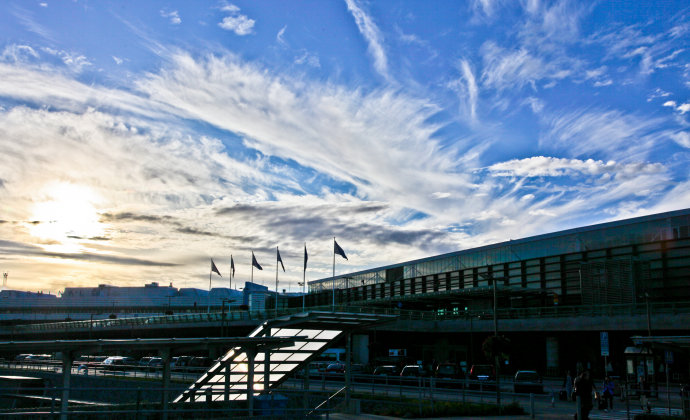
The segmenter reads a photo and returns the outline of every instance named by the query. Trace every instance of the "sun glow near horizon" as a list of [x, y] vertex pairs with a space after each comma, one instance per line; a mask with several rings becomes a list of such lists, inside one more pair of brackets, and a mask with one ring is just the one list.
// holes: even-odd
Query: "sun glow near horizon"
[[43, 190], [41, 195], [42, 199], [36, 202], [32, 209], [31, 218], [32, 223], [29, 229], [29, 233], [36, 238], [46, 242], [44, 248], [61, 252], [77, 252], [83, 249], [80, 243], [91, 238], [102, 236], [107, 227], [99, 221], [99, 215], [96, 205], [103, 200], [89, 187], [62, 182], [48, 184]]

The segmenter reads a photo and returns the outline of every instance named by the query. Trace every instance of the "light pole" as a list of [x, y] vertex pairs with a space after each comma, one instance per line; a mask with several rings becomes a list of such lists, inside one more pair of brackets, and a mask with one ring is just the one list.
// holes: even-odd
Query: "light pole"
[[494, 329], [494, 356], [496, 376], [496, 401], [499, 413], [500, 416], [501, 412], [501, 406], [500, 383], [500, 370], [499, 357], [496, 351], [496, 346], [498, 342], [498, 331], [497, 308], [497, 279], [492, 277], [493, 288], [493, 307]]
[[649, 293], [645, 290], [644, 297], [645, 295], [646, 307], [646, 314], [647, 328], [648, 336], [651, 336], [651, 318], [649, 297]]

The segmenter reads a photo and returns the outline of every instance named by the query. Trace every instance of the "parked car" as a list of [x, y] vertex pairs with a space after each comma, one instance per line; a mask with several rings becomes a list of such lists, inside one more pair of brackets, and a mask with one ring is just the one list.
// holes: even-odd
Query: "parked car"
[[328, 373], [345, 373], [345, 365], [339, 362], [334, 362], [336, 363], [330, 363], [326, 368], [325, 372]]
[[147, 356], [148, 357], [143, 357], [139, 360], [138, 365], [140, 369], [146, 370], [152, 358]]
[[402, 377], [419, 377], [426, 376], [426, 372], [425, 371], [421, 366], [417, 365], [407, 365], [405, 366], [404, 366], [400, 373], [401, 378]]
[[129, 357], [117, 356], [113, 356], [106, 358], [103, 362], [103, 367], [105, 370], [118, 371], [123, 371], [129, 368], [134, 366], [136, 362], [133, 358]]
[[520, 370], [522, 371], [517, 371], [514, 377], [514, 393], [543, 393], [544, 389], [542, 379], [536, 371], [526, 370]]
[[383, 365], [375, 368], [372, 375], [391, 376], [396, 376], [399, 374], [398, 369], [395, 365]]
[[440, 363], [436, 368], [434, 374], [435, 378], [446, 379], [464, 379], [464, 374], [458, 365], [453, 363]]
[[470, 387], [477, 389], [495, 389], [496, 385], [496, 377], [493, 365], [484, 364], [482, 365], [472, 365], [470, 369], [469, 379], [471, 380]]
[[155, 371], [162, 370], [163, 364], [163, 359], [159, 357], [151, 357], [148, 363], [147, 368], [151, 372]]

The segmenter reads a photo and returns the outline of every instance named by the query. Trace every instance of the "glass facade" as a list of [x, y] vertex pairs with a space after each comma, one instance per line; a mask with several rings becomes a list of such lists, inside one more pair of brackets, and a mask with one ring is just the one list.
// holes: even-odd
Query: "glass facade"
[[312, 303], [319, 304], [321, 299], [318, 295], [329, 294], [335, 280], [337, 302], [354, 302], [362, 300], [393, 299], [397, 296], [433, 293], [490, 286], [495, 279], [499, 285], [514, 286], [541, 293], [542, 304], [586, 304], [631, 303], [638, 301], [645, 293], [655, 300], [690, 300], [690, 209], [613, 222], [527, 238], [364, 271], [310, 282], [309, 287]]

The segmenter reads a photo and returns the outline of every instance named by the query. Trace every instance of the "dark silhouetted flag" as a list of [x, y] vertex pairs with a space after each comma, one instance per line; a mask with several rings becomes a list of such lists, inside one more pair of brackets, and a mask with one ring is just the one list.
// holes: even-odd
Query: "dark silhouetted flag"
[[211, 271], [216, 273], [222, 277], [222, 276], [218, 269], [214, 263], [212, 259], [211, 260]]
[[344, 251], [334, 239], [334, 253], [339, 255], [346, 259], [346, 260], [348, 259]]
[[260, 270], [263, 270], [262, 266], [259, 264], [254, 255], [252, 251], [252, 266], [253, 266]]
[[283, 263], [278, 247], [277, 250], [277, 262], [280, 262], [282, 268], [285, 273], [285, 268]]
[[304, 250], [304, 271], [306, 271], [308, 258], [307, 248], [305, 243]]
[[231, 269], [232, 277], [234, 277], [235, 273], [235, 268], [234, 261], [232, 255], [231, 256]]

